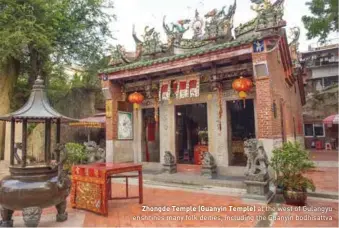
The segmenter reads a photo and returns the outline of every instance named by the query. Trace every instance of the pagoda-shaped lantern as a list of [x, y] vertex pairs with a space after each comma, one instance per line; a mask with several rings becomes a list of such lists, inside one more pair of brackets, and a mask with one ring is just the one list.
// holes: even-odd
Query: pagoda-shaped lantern
[[[8, 227], [13, 226], [12, 214], [16, 210], [22, 210], [24, 222], [26, 226], [37, 226], [39, 223], [42, 209], [51, 206], [56, 206], [58, 213], [55, 219], [59, 222], [67, 220], [66, 203], [66, 199], [70, 190], [70, 181], [67, 175], [62, 171], [64, 159], [61, 159], [60, 153], [62, 150], [60, 143], [60, 126], [61, 122], [76, 120], [63, 116], [51, 107], [46, 94], [43, 80], [39, 76], [34, 85], [29, 99], [23, 107], [12, 113], [0, 117], [0, 121], [7, 121], [11, 123], [10, 144], [10, 168], [9, 166], [10, 175], [3, 178], [0, 182], [0, 200], [2, 220], [0, 222], [0, 227]], [[44, 161], [37, 163], [27, 164], [27, 127], [29, 123], [45, 123], [44, 152]], [[15, 123], [22, 122], [21, 158], [16, 151], [15, 142]], [[56, 124], [56, 136], [55, 163], [51, 162], [52, 155], [51, 150], [51, 134], [52, 124]], [[35, 154], [39, 153], [42, 151], [35, 151]]]

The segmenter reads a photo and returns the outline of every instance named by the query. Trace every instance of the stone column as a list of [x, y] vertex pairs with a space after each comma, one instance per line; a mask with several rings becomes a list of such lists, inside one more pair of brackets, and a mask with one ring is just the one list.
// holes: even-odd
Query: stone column
[[121, 92], [121, 86], [118, 84], [111, 81], [102, 81], [102, 88], [106, 101], [106, 162], [114, 162], [114, 142], [117, 138], [117, 121], [118, 101], [122, 99], [121, 98], [122, 93]]
[[208, 129], [208, 136], [209, 140], [208, 143], [209, 151], [213, 156], [218, 167], [219, 166], [223, 166], [227, 167], [229, 163], [228, 155], [227, 128], [227, 107], [225, 98], [223, 93], [222, 98], [222, 102], [221, 131], [219, 128], [219, 113], [218, 94], [214, 92], [207, 96], [207, 107]]
[[174, 105], [172, 105], [168, 104], [168, 101], [164, 101], [159, 105], [160, 117], [159, 125], [160, 141], [160, 163], [164, 165], [164, 160], [165, 152], [168, 151], [174, 156], [175, 164], [176, 162], [175, 140], [175, 120]]
[[[142, 115], [142, 110], [141, 108], [137, 110], [134, 109], [133, 111], [133, 115], [134, 121], [133, 120], [134, 133], [133, 148], [134, 152], [133, 153], [134, 161], [135, 163], [142, 162], [142, 140], [142, 130], [143, 132], [142, 120], [143, 116]], [[135, 117], [138, 116], [138, 118]]]

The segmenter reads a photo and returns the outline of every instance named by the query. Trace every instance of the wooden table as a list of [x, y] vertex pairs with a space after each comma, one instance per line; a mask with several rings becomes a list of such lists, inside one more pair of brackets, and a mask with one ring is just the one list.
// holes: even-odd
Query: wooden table
[[[85, 209], [107, 216], [108, 214], [108, 200], [117, 199], [124, 199], [139, 198], [139, 203], [143, 204], [143, 190], [142, 169], [142, 165], [130, 163], [93, 163], [95, 164], [81, 165], [74, 165], [72, 168], [72, 185], [70, 197], [71, 205], [74, 208]], [[121, 197], [113, 198], [111, 195], [111, 178], [126, 178], [126, 197]], [[139, 195], [130, 197], [128, 195], [128, 177], [138, 177], [139, 183]], [[139, 175], [122, 175], [124, 173], [133, 171], [137, 171]], [[115, 176], [116, 174], [120, 174], [119, 176]]]

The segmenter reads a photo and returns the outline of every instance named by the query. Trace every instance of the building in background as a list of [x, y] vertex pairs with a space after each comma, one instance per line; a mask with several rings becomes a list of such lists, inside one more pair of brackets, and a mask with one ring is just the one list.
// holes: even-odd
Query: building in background
[[304, 66], [303, 78], [306, 96], [306, 104], [304, 107], [304, 124], [305, 144], [306, 148], [316, 147], [316, 141], [318, 141], [318, 148], [325, 148], [325, 142], [331, 143], [335, 148], [338, 143], [338, 134], [333, 134], [332, 127], [328, 127], [324, 125], [323, 120], [328, 116], [338, 113], [338, 64], [339, 60], [338, 55], [339, 39], [336, 39], [328, 41], [323, 44], [314, 44], [309, 46], [309, 50], [300, 54], [301, 61]]

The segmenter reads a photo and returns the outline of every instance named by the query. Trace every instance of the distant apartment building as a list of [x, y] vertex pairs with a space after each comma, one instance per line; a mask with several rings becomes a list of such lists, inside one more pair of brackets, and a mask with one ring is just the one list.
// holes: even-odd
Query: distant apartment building
[[306, 99], [306, 103], [303, 114], [304, 122], [305, 146], [309, 148], [315, 147], [315, 142], [320, 141], [321, 147], [324, 148], [326, 142], [329, 142], [335, 140], [337, 146], [338, 134], [334, 135], [333, 133], [333, 129], [326, 127], [323, 123], [323, 119], [330, 115], [338, 113], [338, 97], [335, 96], [338, 90], [338, 64], [339, 60], [338, 55], [339, 39], [335, 39], [329, 41], [324, 44], [316, 44], [310, 45], [308, 51], [300, 53], [301, 62], [304, 64], [304, 80]]

